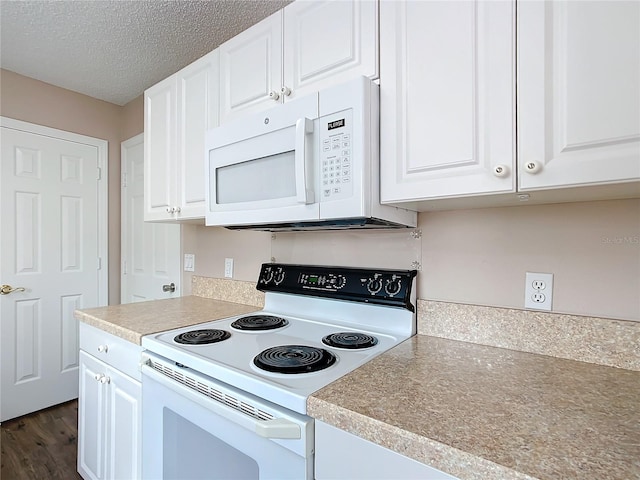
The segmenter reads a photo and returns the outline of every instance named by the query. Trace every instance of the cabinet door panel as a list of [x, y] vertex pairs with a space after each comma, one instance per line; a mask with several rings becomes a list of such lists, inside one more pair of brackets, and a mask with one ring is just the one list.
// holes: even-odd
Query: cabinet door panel
[[[381, 194], [383, 201], [405, 201], [514, 191], [515, 137], [514, 25], [515, 11], [513, 2], [467, 1], [451, 2], [441, 1], [419, 2], [382, 0], [381, 6]], [[499, 165], [503, 166], [497, 176], [494, 170]]]
[[270, 96], [270, 92], [274, 91], [279, 92], [282, 85], [282, 12], [278, 12], [238, 35], [220, 46], [220, 122], [223, 123], [248, 112], [264, 110], [276, 104]]
[[105, 461], [107, 437], [105, 411], [106, 407], [104, 390], [105, 386], [96, 379], [96, 375], [104, 374], [107, 369], [106, 365], [81, 351], [79, 355], [80, 361], [79, 386], [78, 431], [78, 470], [86, 480], [97, 480], [106, 478], [105, 467]]
[[203, 218], [205, 209], [205, 183], [204, 179], [205, 149], [205, 134], [207, 130], [218, 125], [218, 104], [219, 80], [218, 51], [216, 50], [179, 72], [178, 73], [178, 147], [180, 162], [178, 166], [178, 189], [179, 195], [178, 202], [180, 209], [179, 218]]
[[284, 8], [284, 84], [292, 90], [292, 98], [342, 82], [359, 75], [363, 75], [372, 78], [378, 78], [377, 2], [372, 0], [347, 0], [343, 1], [297, 1]]
[[117, 479], [130, 479], [141, 478], [141, 441], [140, 437], [141, 425], [140, 409], [141, 405], [141, 384], [115, 370], [111, 369], [109, 373], [110, 379], [109, 389], [110, 449], [108, 478]]
[[[559, 2], [521, 2], [518, 12], [518, 78], [519, 184], [521, 190], [600, 184], [627, 180], [640, 179], [640, 51], [640, 2], [583, 1]], [[530, 173], [526, 167], [533, 162], [538, 162], [538, 172]]]
[[175, 198], [176, 180], [175, 176], [176, 152], [176, 88], [175, 77], [171, 77], [145, 91], [145, 124], [144, 128], [145, 160], [144, 164], [145, 192], [145, 220], [157, 220], [171, 218], [166, 209], [173, 206], [172, 202]]

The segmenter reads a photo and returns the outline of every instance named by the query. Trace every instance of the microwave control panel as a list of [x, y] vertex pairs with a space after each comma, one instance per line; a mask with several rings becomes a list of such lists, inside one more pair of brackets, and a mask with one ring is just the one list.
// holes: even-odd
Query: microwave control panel
[[320, 135], [320, 201], [336, 200], [351, 197], [353, 193], [353, 170], [353, 115], [351, 109], [324, 116], [319, 119]]

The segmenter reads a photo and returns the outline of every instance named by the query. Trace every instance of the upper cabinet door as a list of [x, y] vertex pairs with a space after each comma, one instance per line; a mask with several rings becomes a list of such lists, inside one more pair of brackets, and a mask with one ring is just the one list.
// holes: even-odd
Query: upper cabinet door
[[563, 186], [606, 184], [640, 178], [640, 1], [562, 1], [546, 2], [524, 1], [518, 6], [518, 72], [519, 186], [522, 191]]
[[219, 74], [219, 65], [218, 50], [213, 51], [177, 73], [178, 105], [178, 163], [177, 167], [178, 193], [177, 203], [180, 208], [178, 219], [203, 218], [205, 210], [205, 184], [204, 180], [205, 150], [205, 134], [208, 129], [218, 126]]
[[293, 98], [334, 85], [361, 75], [374, 79], [378, 77], [378, 3], [374, 0], [330, 0], [318, 1], [299, 0], [290, 4], [284, 8], [284, 94], [289, 94]]
[[167, 210], [173, 206], [176, 193], [176, 137], [177, 125], [176, 86], [175, 77], [172, 76], [145, 91], [144, 104], [144, 153], [145, 157], [144, 166], [144, 183], [145, 221], [166, 219], [168, 215]]
[[515, 192], [515, 3], [511, 1], [408, 1], [382, 0], [380, 5], [381, 125], [381, 197], [384, 202], [410, 201], [493, 193]]
[[282, 84], [282, 12], [281, 10], [229, 40], [220, 46], [220, 124], [249, 113], [266, 109], [280, 101], [280, 92]]
[[145, 221], [178, 221], [204, 218], [205, 203], [204, 165], [205, 161], [205, 132], [218, 125], [219, 67], [218, 51], [214, 50], [173, 75], [145, 91], [144, 174]]

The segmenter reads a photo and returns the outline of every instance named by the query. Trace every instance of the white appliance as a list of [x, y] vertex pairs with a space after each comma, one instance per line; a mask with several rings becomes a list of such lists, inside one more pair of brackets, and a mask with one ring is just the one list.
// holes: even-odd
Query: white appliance
[[380, 204], [379, 153], [379, 86], [365, 77], [359, 77], [349, 82], [297, 99], [258, 114], [254, 114], [211, 130], [207, 134], [206, 182], [207, 188], [206, 224], [239, 229], [243, 228], [267, 230], [303, 230], [310, 229], [416, 227], [417, 212]]
[[412, 283], [417, 271], [403, 270], [379, 270], [276, 264], [263, 264], [256, 288], [265, 292], [265, 308], [253, 314], [229, 318], [143, 337], [142, 388], [142, 422], [143, 426], [142, 467], [143, 479], [187, 478], [230, 479], [314, 479], [314, 420], [306, 415], [306, 401], [309, 395], [415, 334], [415, 315], [412, 303]]

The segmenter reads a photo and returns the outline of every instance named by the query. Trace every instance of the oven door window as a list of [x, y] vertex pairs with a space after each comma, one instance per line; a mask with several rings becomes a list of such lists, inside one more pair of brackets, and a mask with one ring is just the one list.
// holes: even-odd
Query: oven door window
[[259, 464], [254, 459], [169, 409], [165, 407], [163, 417], [163, 478], [179, 480], [188, 479], [224, 479], [232, 480], [259, 479]]

